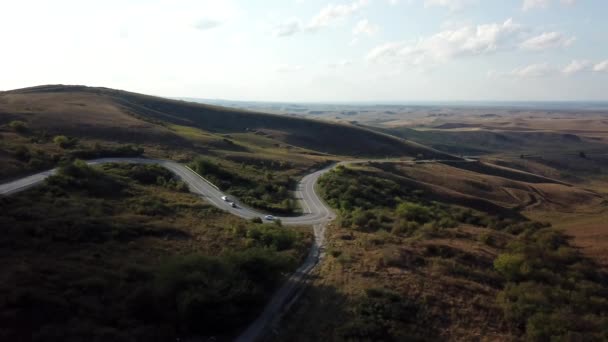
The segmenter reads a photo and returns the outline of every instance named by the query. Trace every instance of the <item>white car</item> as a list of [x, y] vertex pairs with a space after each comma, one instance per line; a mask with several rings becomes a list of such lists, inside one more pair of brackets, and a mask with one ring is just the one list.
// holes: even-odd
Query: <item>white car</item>
[[264, 215], [264, 219], [269, 220], [267, 221], [271, 221], [275, 220], [275, 217], [271, 215], [266, 215], [265, 217]]
[[237, 206], [235, 202], [229, 202], [230, 206], [233, 208], [237, 208]]
[[226, 196], [222, 196], [221, 198], [223, 201], [230, 202], [230, 199]]

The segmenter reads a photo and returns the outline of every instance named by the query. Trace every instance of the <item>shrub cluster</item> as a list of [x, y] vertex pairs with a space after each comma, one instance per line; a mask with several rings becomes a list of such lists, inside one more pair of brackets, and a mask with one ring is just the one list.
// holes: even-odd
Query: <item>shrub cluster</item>
[[270, 294], [283, 274], [293, 266], [294, 260], [276, 255], [273, 250], [254, 248], [217, 257], [194, 255], [175, 258], [164, 262], [153, 277], [152, 284], [143, 286], [133, 293], [127, 301], [128, 308], [138, 319], [146, 323], [166, 324], [168, 322], [174, 326], [179, 335], [203, 334], [207, 336], [220, 335], [232, 335], [237, 327], [241, 326], [254, 315]]
[[297, 207], [295, 201], [293, 200], [289, 190], [294, 188], [297, 182], [293, 178], [285, 176], [276, 178], [272, 172], [265, 172], [260, 178], [253, 175], [247, 177], [231, 172], [217, 164], [203, 158], [198, 158], [189, 166], [194, 170], [208, 179], [222, 189], [236, 196], [246, 204], [267, 211], [286, 214], [292, 214]]
[[380, 288], [370, 288], [365, 291], [365, 295], [357, 304], [354, 311], [354, 319], [339, 328], [337, 332], [340, 338], [346, 340], [369, 341], [406, 341], [421, 340], [415, 333], [417, 324], [423, 316], [423, 312], [420, 305], [414, 301], [410, 300], [391, 290]]
[[[104, 147], [97, 145], [93, 148], [80, 146], [79, 148], [73, 149], [77, 143], [77, 140], [68, 138], [64, 136], [56, 136], [56, 143], [62, 145], [63, 151], [56, 153], [50, 153], [43, 150], [22, 145], [10, 146], [9, 150], [15, 159], [23, 163], [22, 167], [24, 171], [37, 171], [49, 169], [61, 163], [66, 163], [77, 159], [81, 159], [85, 160], [106, 157], [132, 157], [141, 156], [144, 152], [143, 148], [135, 147], [131, 145], [123, 145], [115, 147]], [[44, 140], [44, 133], [40, 136], [32, 139]], [[34, 141], [39, 143], [42, 141]]]
[[[6, 227], [0, 246], [26, 266], [13, 268], [14, 273], [7, 273], [8, 281], [0, 289], [4, 295], [0, 305], [0, 313], [4, 319], [0, 333], [0, 340], [19, 340], [25, 330], [26, 340], [41, 341], [70, 341], [77, 340], [126, 341], [173, 340], [199, 335], [226, 340], [232, 337], [257, 314], [285, 273], [293, 269], [297, 263], [292, 250], [303, 248], [302, 234], [276, 226], [239, 222], [234, 228], [235, 239], [225, 236], [224, 252], [217, 256], [193, 255], [169, 257], [192, 248], [168, 249], [173, 240], [190, 238], [189, 231], [174, 228], [165, 220], [160, 226], [158, 218], [136, 216], [132, 213], [148, 216], [159, 215], [172, 216], [179, 213], [180, 205], [153, 193], [156, 189], [143, 189], [140, 184], [157, 185], [171, 183], [173, 174], [158, 165], [112, 164], [92, 167], [81, 161], [74, 161], [59, 168], [56, 175], [48, 179], [47, 184], [9, 198], [0, 198], [0, 226]], [[145, 257], [124, 258], [129, 249], [151, 250]], [[215, 230], [224, 226], [220, 220], [215, 219], [210, 225]], [[145, 237], [144, 245], [126, 243]], [[112, 198], [115, 186], [119, 188], [120, 198]], [[236, 252], [234, 246], [243, 247]]]
[[78, 139], [72, 137], [68, 137], [64, 135], [58, 135], [53, 138], [53, 142], [63, 149], [69, 149], [75, 147], [78, 143]]
[[519, 239], [509, 245], [508, 252], [498, 256], [493, 265], [506, 281], [506, 287], [499, 293], [498, 302], [504, 311], [505, 317], [514, 329], [525, 333], [528, 339], [534, 341], [561, 340], [606, 340], [608, 336], [608, 279], [597, 270], [596, 266], [579, 254], [577, 250], [571, 247], [563, 234], [553, 229], [545, 228], [534, 230], [529, 230], [520, 235]]
[[331, 206], [342, 211], [348, 212], [352, 211], [356, 208], [369, 209], [380, 207], [391, 207], [395, 205], [397, 196], [403, 198], [408, 197], [409, 193], [406, 188], [402, 187], [394, 181], [366, 175], [339, 165], [335, 170], [329, 172], [319, 179], [319, 186], [323, 197]]
[[425, 192], [419, 189], [413, 189], [398, 182], [393, 179], [382, 178], [378, 175], [339, 166], [319, 179], [319, 183], [322, 195], [329, 204], [340, 211], [341, 226], [369, 232], [381, 230], [389, 231], [399, 235], [410, 235], [416, 232], [429, 235], [437, 235], [441, 233], [441, 229], [455, 227], [462, 223], [499, 230], [514, 234], [518, 234], [525, 231], [532, 231], [550, 226], [544, 223], [492, 216], [469, 209], [447, 205], [426, 199]]
[[134, 180], [143, 185], [156, 185], [183, 192], [189, 191], [186, 183], [176, 178], [174, 174], [162, 166], [154, 164], [140, 164], [118, 163], [110, 163], [102, 166], [105, 172]]
[[29, 126], [25, 122], [17, 120], [14, 120], [9, 123], [9, 127], [16, 132], [21, 134], [25, 133], [29, 130]]
[[251, 239], [254, 243], [255, 246], [267, 248], [271, 248], [277, 251], [281, 251], [295, 248], [302, 239], [302, 235], [294, 230], [288, 229], [284, 229], [276, 225], [260, 224], [257, 224], [246, 227], [242, 226], [237, 226], [234, 230], [236, 236]]
[[54, 165], [60, 160], [60, 156], [56, 155], [51, 155], [42, 150], [31, 149], [23, 145], [18, 145], [12, 152], [13, 156], [18, 160], [24, 163], [27, 163], [26, 168], [29, 171], [34, 171], [44, 169], [49, 169]]
[[99, 144], [95, 144], [93, 148], [75, 150], [70, 152], [69, 157], [79, 159], [91, 159], [109, 157], [136, 157], [140, 156], [144, 154], [144, 148], [131, 145], [122, 145], [111, 147], [107, 146], [103, 146]]
[[341, 212], [341, 226], [371, 232], [382, 230], [391, 231], [396, 234], [411, 234], [424, 227], [431, 229], [448, 228], [457, 226], [459, 222], [480, 221], [479, 217], [470, 210], [461, 209], [426, 200], [423, 191], [408, 188], [390, 179], [385, 179], [359, 171], [337, 166], [335, 171], [330, 172], [322, 177], [319, 182], [323, 197], [332, 206]]
[[98, 170], [90, 166], [85, 162], [81, 160], [75, 160], [75, 161], [67, 163], [59, 167], [55, 175], [46, 179], [46, 184], [57, 190], [70, 190], [83, 191], [94, 196], [110, 196], [120, 194], [125, 185], [125, 183]]

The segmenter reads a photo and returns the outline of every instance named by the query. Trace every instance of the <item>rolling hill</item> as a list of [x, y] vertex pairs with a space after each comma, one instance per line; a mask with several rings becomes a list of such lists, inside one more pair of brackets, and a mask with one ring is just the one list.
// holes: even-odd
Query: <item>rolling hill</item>
[[224, 134], [252, 132], [269, 137], [285, 144], [328, 154], [347, 156], [422, 156], [426, 158], [453, 159], [450, 155], [401, 139], [355, 126], [253, 112], [150, 96], [112, 89], [81, 86], [48, 85], [0, 92], [0, 124], [5, 124], [12, 120], [24, 120], [31, 128], [44, 130], [50, 134], [65, 134], [77, 137], [97, 138], [130, 143], [155, 143], [160, 141], [171, 146], [188, 146], [190, 142], [172, 129], [172, 125], [192, 127], [214, 134]]
[[455, 124], [445, 124], [430, 130], [418, 130], [406, 127], [392, 127], [388, 128], [374, 127], [374, 130], [420, 143], [448, 153], [461, 154], [475, 154], [508, 153], [512, 155], [527, 154], [545, 154], [553, 152], [566, 153], [576, 155], [580, 151], [599, 153], [605, 149], [605, 144], [587, 137], [565, 132], [539, 131], [508, 131], [488, 130], [476, 127], [470, 130], [453, 130]]

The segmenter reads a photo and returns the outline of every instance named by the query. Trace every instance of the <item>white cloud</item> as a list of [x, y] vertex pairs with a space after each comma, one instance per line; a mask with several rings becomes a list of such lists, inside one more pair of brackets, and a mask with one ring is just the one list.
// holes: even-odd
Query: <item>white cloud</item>
[[215, 20], [209, 19], [200, 19], [194, 26], [196, 29], [201, 30], [207, 30], [220, 26], [221, 24], [220, 22]]
[[517, 68], [507, 72], [500, 72], [493, 70], [488, 71], [487, 75], [489, 78], [502, 77], [531, 78], [539, 78], [562, 75], [565, 76], [571, 76], [583, 72], [608, 72], [608, 60], [603, 61], [595, 64], [587, 60], [574, 60], [565, 66], [560, 68], [546, 63], [541, 63], [531, 64], [523, 67]]
[[306, 29], [311, 30], [317, 30], [321, 28], [326, 27], [357, 12], [361, 9], [368, 4], [368, 0], [358, 0], [348, 4], [342, 4], [338, 5], [330, 4], [325, 7], [315, 16], [311, 19], [309, 23], [306, 27]]
[[299, 21], [295, 19], [292, 19], [288, 21], [275, 27], [273, 31], [273, 35], [276, 37], [283, 37], [290, 36], [301, 31], [302, 29], [301, 25]]
[[397, 57], [400, 53], [400, 52], [404, 47], [404, 43], [398, 42], [390, 42], [378, 46], [372, 49], [367, 55], [366, 59], [372, 61], [377, 61], [383, 59], [387, 59], [393, 57]]
[[550, 0], [524, 0], [523, 3], [522, 8], [525, 12], [526, 11], [539, 8], [547, 8], [550, 4]]
[[604, 61], [598, 63], [594, 65], [593, 70], [593, 71], [598, 72], [608, 72], [608, 60], [604, 60]]
[[584, 71], [590, 70], [592, 66], [592, 63], [587, 60], [574, 60], [566, 66], [561, 70], [563, 74], [570, 75], [575, 74]]
[[363, 19], [359, 21], [358, 21], [354, 28], [353, 29], [353, 34], [357, 36], [358, 35], [364, 35], [371, 36], [375, 34], [379, 29], [379, 27], [370, 23], [368, 19]]
[[514, 69], [508, 74], [520, 78], [539, 78], [548, 76], [552, 75], [556, 73], [556, 69], [554, 67], [550, 66], [546, 63], [541, 63], [537, 64], [534, 64], [519, 68]]
[[488, 54], [509, 46], [512, 40], [522, 28], [510, 18], [502, 23], [496, 23], [473, 26], [469, 25], [454, 30], [445, 30], [428, 37], [420, 39], [414, 43], [400, 42], [391, 42], [376, 47], [369, 52], [366, 58], [370, 61], [399, 61], [414, 64], [444, 62], [455, 57]]
[[545, 32], [541, 34], [530, 38], [521, 43], [520, 46], [522, 49], [529, 50], [539, 51], [553, 48], [566, 47], [570, 46], [576, 39], [575, 37], [569, 37], [559, 32]]
[[330, 68], [343, 68], [352, 65], [352, 62], [349, 60], [342, 60], [336, 63], [329, 63], [327, 66]]
[[287, 73], [301, 71], [303, 68], [304, 67], [300, 65], [296, 65], [282, 64], [283, 65], [278, 65], [275, 70], [280, 73]]
[[[320, 29], [331, 25], [350, 16], [359, 11], [368, 4], [368, 0], [357, 0], [350, 3], [337, 5], [330, 4], [321, 9], [314, 17], [310, 19], [309, 23], [304, 25], [298, 19], [292, 19], [284, 23], [277, 25], [272, 32], [275, 37], [287, 37], [303, 31], [314, 32]], [[374, 29], [374, 27], [368, 27], [368, 29]]]
[[[526, 11], [534, 9], [542, 9], [547, 8], [551, 5], [552, 1], [553, 0], [524, 0], [522, 6], [522, 10]], [[559, 2], [563, 5], [570, 6], [575, 5], [577, 1], [578, 0], [560, 0]]]
[[465, 7], [473, 4], [477, 2], [477, 0], [424, 0], [424, 7], [431, 7], [435, 6], [440, 7], [446, 7], [453, 11], [461, 9]]

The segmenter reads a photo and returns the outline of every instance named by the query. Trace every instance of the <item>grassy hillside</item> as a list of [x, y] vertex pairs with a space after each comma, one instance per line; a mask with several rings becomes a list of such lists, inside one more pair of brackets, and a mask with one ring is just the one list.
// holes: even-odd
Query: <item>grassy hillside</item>
[[82, 137], [112, 137], [115, 141], [134, 142], [152, 142], [162, 138], [166, 145], [187, 145], [182, 136], [172, 131], [169, 124], [192, 127], [215, 133], [231, 133], [260, 132], [284, 143], [324, 153], [353, 156], [414, 156], [420, 154], [431, 157], [442, 153], [397, 138], [353, 126], [275, 115], [258, 113], [168, 99], [103, 88], [93, 88], [81, 86], [64, 86], [58, 85], [21, 89], [0, 93], [1, 124], [17, 119], [22, 119], [34, 129], [41, 129], [53, 134], [61, 133]]
[[540, 156], [557, 152], [564, 154], [577, 156], [580, 151], [585, 151], [590, 155], [601, 153], [605, 150], [606, 145], [591, 138], [570, 133], [545, 131], [491, 131], [475, 126], [476, 130], [462, 131], [446, 129], [421, 130], [404, 127], [380, 128], [375, 126], [374, 130], [417, 142], [449, 153], [471, 155], [497, 153], [506, 153], [512, 155], [533, 155]]
[[177, 180], [164, 168], [153, 165], [109, 164], [94, 168], [78, 162], [64, 167], [44, 185], [10, 197], [0, 199], [0, 226], [4, 227], [0, 240], [0, 299], [0, 341], [171, 341], [190, 336], [214, 336], [221, 340], [230, 340], [257, 314], [284, 274], [293, 270], [307, 253], [312, 234], [303, 229], [287, 229], [273, 225], [259, 225], [229, 215], [204, 202], [198, 197], [183, 191], [188, 188]]
[[55, 85], [0, 92], [0, 179], [9, 179], [49, 168], [70, 160], [117, 156], [143, 156], [170, 159], [186, 163], [200, 162], [221, 165], [223, 180], [210, 172], [214, 168], [196, 168], [199, 172], [218, 181], [218, 185], [233, 195], [243, 197], [245, 204], [277, 213], [290, 214], [299, 211], [291, 199], [291, 193], [299, 177], [334, 160], [355, 157], [399, 157], [404, 156], [449, 159], [453, 157], [408, 141], [353, 126], [238, 110], [162, 98], [103, 88]]
[[[425, 165], [371, 163], [336, 169], [319, 179], [324, 199], [338, 211], [340, 217], [330, 228], [328, 256], [311, 288], [280, 330], [275, 340], [309, 341], [314, 340], [402, 341], [451, 340], [459, 341], [486, 340], [498, 341], [603, 340], [608, 336], [608, 301], [604, 298], [608, 287], [608, 276], [591, 260], [570, 244], [569, 239], [549, 223], [529, 220], [530, 210], [545, 206], [553, 214], [577, 209], [575, 203], [589, 207], [602, 205], [595, 194], [554, 183], [527, 183], [439, 164]], [[546, 201], [533, 208], [517, 206], [527, 202], [525, 195], [546, 195]], [[475, 197], [493, 206], [470, 208], [464, 197]], [[491, 210], [494, 205], [519, 214], [508, 218]], [[513, 193], [502, 193], [503, 189], [511, 189]]]

